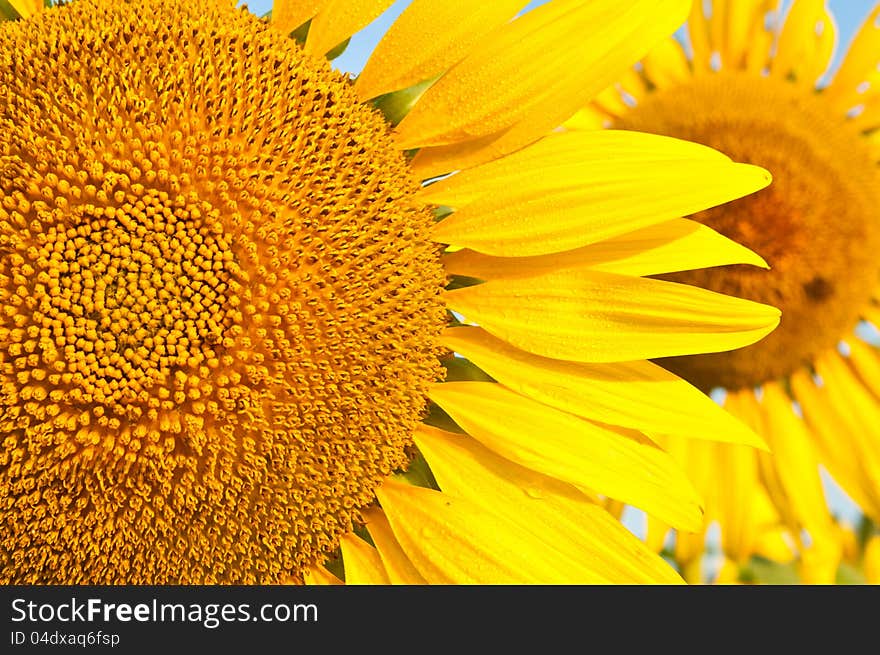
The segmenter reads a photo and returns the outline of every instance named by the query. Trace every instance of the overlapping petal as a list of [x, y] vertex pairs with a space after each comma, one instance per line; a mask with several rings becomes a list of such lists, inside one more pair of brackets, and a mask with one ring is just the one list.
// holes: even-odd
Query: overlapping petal
[[0, 3], [0, 20], [5, 19], [13, 19], [17, 18], [26, 19], [42, 10], [44, 6], [43, 0], [6, 0]]
[[346, 584], [332, 573], [328, 569], [322, 565], [319, 564], [312, 567], [306, 571], [304, 582], [306, 585], [319, 586], [337, 586]]
[[797, 0], [791, 7], [785, 19], [780, 33], [772, 66], [773, 73], [782, 76], [792, 75], [796, 78], [811, 84], [816, 83], [830, 65], [837, 38], [837, 29], [832, 15], [828, 10], [826, 0]]
[[[739, 563], [745, 562], [754, 551], [754, 545], [759, 533], [758, 525], [752, 512], [752, 504], [759, 485], [757, 456], [754, 450], [743, 446], [726, 444], [715, 448], [715, 460], [712, 469], [714, 473], [716, 490], [712, 515], [720, 521], [723, 550], [727, 557]], [[750, 390], [728, 395], [725, 405], [730, 411], [748, 423], [758, 432], [762, 429], [759, 408]]]
[[389, 580], [393, 584], [425, 584], [426, 580], [421, 575], [406, 555], [398, 542], [384, 513], [380, 508], [375, 506], [367, 509], [364, 513], [364, 517], [368, 531], [379, 553]]
[[680, 378], [658, 366], [646, 361], [587, 364], [543, 358], [518, 349], [475, 327], [460, 327], [446, 330], [441, 342], [451, 350], [461, 353], [487, 373], [510, 389], [544, 404], [585, 418], [656, 434], [667, 434], [699, 439], [735, 442], [762, 447], [764, 441], [742, 423], [733, 418], [707, 396]]
[[565, 561], [549, 556], [547, 545], [532, 533], [473, 502], [437, 491], [388, 480], [377, 491], [377, 495], [400, 546], [423, 578], [430, 584], [565, 584], [572, 581]]
[[700, 268], [733, 264], [748, 264], [768, 269], [767, 263], [759, 255], [702, 224], [689, 219], [673, 219], [565, 252], [522, 257], [498, 257], [484, 254], [465, 248], [448, 254], [444, 258], [444, 265], [450, 273], [489, 281], [519, 278], [582, 266], [596, 270], [625, 275], [646, 276]]
[[331, 0], [274, 0], [272, 10], [271, 23], [274, 28], [288, 35], [315, 16], [321, 10], [329, 4]]
[[500, 26], [513, 17], [525, 4], [524, 0], [495, 0], [491, 2], [476, 0], [414, 0], [394, 23], [373, 51], [355, 83], [355, 89], [363, 99], [367, 100], [385, 93], [405, 88], [436, 77], [464, 58], [473, 48]]
[[662, 41], [646, 55], [643, 61], [643, 69], [646, 76], [654, 86], [663, 87], [687, 79], [691, 74], [690, 64], [680, 43], [674, 37]]
[[670, 138], [638, 133], [607, 130], [594, 132], [573, 132], [552, 136], [510, 157], [453, 176], [427, 187], [420, 195], [425, 201], [457, 208], [456, 212], [439, 223], [434, 233], [434, 240], [496, 256], [528, 256], [564, 251], [630, 232], [639, 228], [684, 216], [756, 191], [770, 183], [769, 173], [757, 167], [734, 163], [713, 149]]
[[[871, 11], [858, 32], [827, 91], [828, 95], [841, 109], [845, 111], [863, 102], [867, 92], [874, 95], [880, 92], [877, 88], [880, 84], [880, 4]], [[869, 85], [867, 89], [863, 88], [865, 84]]]
[[664, 451], [638, 433], [588, 421], [517, 394], [497, 383], [457, 382], [434, 385], [430, 397], [453, 418], [467, 433], [498, 454], [525, 467], [637, 506], [678, 527], [695, 530], [700, 525], [700, 500], [680, 470]]
[[415, 439], [420, 451], [429, 463], [440, 486], [447, 494], [464, 498], [500, 515], [530, 532], [545, 543], [548, 556], [567, 560], [573, 581], [621, 583], [673, 583], [681, 581], [663, 560], [649, 550], [605, 510], [570, 485], [522, 467], [496, 454], [469, 436], [450, 433], [426, 426], [415, 433]]
[[390, 584], [390, 580], [386, 572], [380, 556], [377, 550], [359, 537], [351, 533], [346, 533], [340, 540], [340, 548], [343, 559], [345, 574], [345, 582], [349, 585], [385, 585]]
[[[312, 20], [305, 46], [306, 51], [320, 56], [325, 54], [344, 41], [353, 34], [366, 26], [392, 5], [394, 0], [329, 0], [320, 4], [316, 15]], [[310, 1], [306, 4], [310, 7], [316, 3]]]
[[[527, 122], [537, 121], [541, 128], [531, 130], [534, 139], [558, 125], [647, 51], [649, 47], [681, 23], [688, 3], [677, 0], [635, 0], [624, 5], [612, 0], [597, 0], [587, 3], [570, 0], [559, 0], [536, 8], [491, 35], [426, 93], [423, 99], [399, 126], [398, 143], [403, 148], [446, 145], [495, 135]], [[582, 38], [587, 31], [590, 39]]]
[[615, 362], [727, 350], [753, 343], [775, 328], [779, 320], [779, 311], [772, 307], [715, 293], [699, 288], [658, 280], [618, 275], [586, 269], [568, 269], [527, 278], [487, 283], [447, 292], [447, 304], [495, 336], [521, 349], [546, 357], [585, 362]]

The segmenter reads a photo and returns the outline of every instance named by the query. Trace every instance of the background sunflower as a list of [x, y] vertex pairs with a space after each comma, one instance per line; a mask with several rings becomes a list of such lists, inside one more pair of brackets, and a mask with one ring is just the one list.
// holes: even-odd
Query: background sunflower
[[[725, 406], [766, 438], [773, 455], [729, 447], [703, 447], [669, 441], [666, 445], [686, 465], [707, 502], [707, 521], [718, 520], [724, 556], [743, 567], [755, 553], [799, 560], [805, 581], [833, 582], [843, 547], [819, 479], [819, 465], [825, 466], [867, 516], [862, 539], [868, 539], [880, 514], [880, 442], [877, 386], [880, 357], [865, 328], [877, 325], [880, 228], [876, 209], [880, 195], [877, 88], [880, 53], [880, 8], [874, 3], [860, 3], [867, 16], [832, 76], [826, 75], [836, 47], [836, 24], [824, 1], [798, 0], [781, 11], [779, 2], [757, 1], [695, 3], [688, 22], [686, 47], [676, 38], [666, 41], [569, 124], [574, 129], [609, 127], [642, 130], [692, 139], [731, 152], [736, 158], [765, 166], [774, 173], [774, 184], [762, 193], [693, 217], [757, 251], [770, 263], [770, 271], [758, 273], [739, 267], [726, 267], [676, 275], [677, 280], [776, 304], [784, 311], [780, 329], [763, 342], [735, 353], [667, 359], [661, 363], [707, 391], [718, 390]], [[700, 558], [703, 538], [679, 534], [676, 547], [686, 570]], [[665, 530], [657, 525], [651, 541], [658, 546]], [[785, 548], [771, 547], [766, 540], [785, 537]]]

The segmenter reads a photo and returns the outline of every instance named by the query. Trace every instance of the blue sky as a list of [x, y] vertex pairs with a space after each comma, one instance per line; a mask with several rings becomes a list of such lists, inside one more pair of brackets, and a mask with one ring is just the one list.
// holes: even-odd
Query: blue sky
[[[360, 71], [374, 46], [399, 14], [409, 2], [409, 0], [399, 0], [389, 10], [361, 32], [355, 36], [346, 52], [333, 63], [342, 71], [356, 73]], [[877, 0], [830, 0], [828, 4], [837, 21], [840, 44], [848, 43]], [[262, 15], [271, 9], [272, 0], [250, 0], [245, 2], [255, 14]], [[845, 48], [837, 47], [837, 60], [845, 52]], [[785, 7], [791, 4], [790, 0], [786, 0]], [[535, 2], [531, 4], [541, 4], [541, 2]]]

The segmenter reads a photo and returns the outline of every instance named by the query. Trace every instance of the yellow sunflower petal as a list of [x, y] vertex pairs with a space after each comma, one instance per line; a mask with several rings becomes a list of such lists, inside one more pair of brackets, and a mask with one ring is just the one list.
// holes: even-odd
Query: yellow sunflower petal
[[830, 401], [827, 387], [817, 388], [807, 371], [798, 371], [791, 378], [792, 389], [808, 421], [808, 425], [812, 440], [819, 450], [822, 462], [834, 478], [846, 491], [859, 506], [876, 520], [880, 520], [880, 496], [865, 470], [865, 463], [858, 448], [841, 448], [839, 435], [843, 431], [858, 442], [860, 438], [856, 430], [861, 430], [847, 413], [840, 417]]
[[597, 271], [569, 269], [524, 279], [491, 282], [447, 292], [447, 305], [496, 336], [523, 350], [547, 357], [585, 362], [615, 362], [729, 350], [755, 342], [777, 327], [780, 313], [775, 308], [689, 286], [664, 281], [611, 274]]
[[392, 584], [405, 584], [409, 585], [426, 584], [426, 580], [421, 575], [406, 555], [394, 535], [386, 516], [380, 508], [374, 506], [363, 512], [367, 528], [380, 556], [389, 579]]
[[836, 27], [832, 14], [828, 11], [825, 0], [799, 0], [791, 6], [780, 33], [772, 66], [773, 73], [782, 76], [793, 75], [798, 79], [811, 84], [816, 82], [828, 68], [834, 51], [836, 40]]
[[688, 215], [754, 192], [770, 183], [769, 173], [759, 167], [731, 163], [727, 157], [709, 148], [671, 138], [632, 132], [605, 130], [593, 132], [572, 132], [551, 136], [515, 155], [451, 177], [425, 188], [420, 197], [425, 201], [459, 208], [436, 226], [433, 237], [437, 241], [497, 256], [529, 256], [568, 250], [630, 232], [645, 226]]
[[355, 84], [355, 89], [364, 100], [389, 92], [406, 88], [437, 76], [458, 62], [477, 44], [483, 40], [494, 30], [515, 15], [524, 4], [523, 0], [496, 0], [489, 2], [470, 0], [414, 0], [394, 23], [373, 51]]
[[714, 501], [714, 496], [716, 492], [714, 474], [711, 468], [714, 462], [715, 452], [717, 444], [706, 440], [696, 440], [670, 435], [651, 435], [651, 439], [666, 451], [681, 468], [686, 471], [688, 478], [697, 490], [706, 508], [705, 523], [711, 520], [710, 511]]
[[563, 584], [571, 582], [569, 576], [550, 555], [545, 544], [526, 531], [477, 504], [433, 490], [411, 486], [388, 480], [376, 492], [398, 542], [423, 577], [431, 584]]
[[630, 105], [626, 101], [622, 94], [619, 82], [614, 85], [607, 87], [593, 98], [592, 103], [595, 106], [602, 112], [614, 117], [619, 117], [625, 114], [630, 109]]
[[325, 5], [329, 4], [330, 0], [274, 0], [271, 19], [271, 26], [288, 35], [316, 15]]
[[[864, 478], [863, 485], [873, 490], [872, 496], [880, 496], [876, 490], [880, 488], [880, 406], [870, 390], [866, 389], [845, 360], [837, 352], [830, 352], [816, 361], [816, 371], [824, 381], [831, 407], [837, 416], [837, 431], [842, 426], [850, 427], [852, 431], [849, 435], [850, 447], [858, 453], [860, 471]], [[875, 512], [880, 511], [880, 505], [874, 503], [873, 508]]]
[[[878, 160], [880, 160], [880, 131], [877, 131], [870, 134], [866, 135], [866, 140], [871, 148], [874, 157]], [[874, 308], [876, 313], [880, 313], [880, 308]]]
[[576, 130], [588, 131], [601, 129], [605, 127], [611, 117], [596, 107], [591, 105], [581, 109], [564, 122], [563, 127], [568, 130]]
[[391, 583], [384, 567], [381, 557], [376, 549], [352, 533], [346, 533], [340, 540], [340, 546], [344, 565], [346, 584], [351, 585], [387, 585]]
[[802, 552], [798, 569], [799, 577], [803, 584], [811, 585], [824, 584], [834, 584], [836, 579], [840, 561], [839, 548], [829, 547], [824, 542], [817, 546], [811, 546]]
[[[758, 533], [757, 524], [752, 513], [752, 503], [758, 488], [758, 470], [756, 450], [742, 446], [725, 444], [718, 444], [715, 449], [715, 464], [712, 469], [715, 473], [716, 494], [714, 514], [720, 522], [722, 546], [726, 555], [739, 563], [744, 563], [754, 553], [754, 544]], [[751, 390], [729, 394], [724, 406], [755, 428], [759, 430], [759, 411]]]
[[643, 276], [733, 264], [748, 264], [766, 268], [770, 268], [759, 255], [704, 225], [689, 219], [673, 219], [566, 252], [526, 257], [496, 257], [465, 249], [448, 254], [443, 258], [448, 273], [488, 280], [515, 279], [580, 266], [623, 275]]
[[589, 422], [514, 393], [498, 383], [458, 382], [434, 385], [429, 396], [469, 434], [500, 455], [530, 469], [634, 505], [677, 527], [696, 529], [701, 523], [699, 498], [681, 471], [664, 451], [638, 434]]
[[741, 565], [724, 556], [713, 584], [720, 585], [734, 585], [741, 584]]
[[642, 101], [648, 91], [646, 81], [641, 72], [631, 68], [624, 71], [613, 84], [595, 96], [592, 103], [607, 113], [616, 116], [621, 116], [630, 110], [632, 105]]
[[749, 43], [744, 54], [745, 61], [744, 67], [749, 73], [764, 75], [771, 65], [773, 49], [778, 33], [778, 25], [781, 20], [781, 14], [777, 0], [775, 9], [767, 14], [764, 24], [756, 29], [749, 38]]
[[841, 63], [840, 67], [826, 93], [844, 110], [858, 104], [860, 96], [858, 88], [863, 82], [880, 81], [880, 37], [880, 3], [872, 11], [861, 27]]
[[765, 16], [779, 4], [779, 0], [713, 0], [712, 24], [719, 34], [717, 41], [717, 48], [720, 52], [723, 69], [741, 69], [746, 64], [747, 58], [755, 46], [754, 37], [764, 31]]
[[663, 88], [686, 79], [691, 75], [690, 66], [684, 51], [678, 41], [672, 37], [662, 41], [646, 55], [643, 61], [644, 70], [646, 75], [656, 87]]
[[855, 338], [848, 342], [850, 350], [849, 360], [853, 367], [865, 384], [865, 389], [873, 392], [876, 397], [880, 392], [880, 354], [875, 347]]
[[306, 585], [317, 586], [323, 586], [332, 585], [330, 586], [344, 585], [345, 583], [328, 570], [322, 565], [319, 564], [307, 569], [304, 576], [304, 581]]
[[665, 547], [666, 541], [671, 529], [669, 525], [650, 515], [646, 515], [645, 537], [645, 543], [650, 551], [660, 553]]
[[692, 64], [696, 73], [700, 73], [711, 70], [711, 61], [714, 50], [709, 29], [708, 18], [705, 13], [706, 4], [701, 0], [694, 0], [691, 5], [690, 14], [687, 21], [688, 38], [692, 51]]
[[753, 499], [752, 509], [758, 525], [758, 533], [754, 545], [755, 554], [779, 563], [789, 563], [795, 558], [796, 554], [792, 547], [790, 534], [786, 528], [781, 525], [778, 513], [764, 487], [759, 487]]
[[688, 3], [680, 0], [631, 0], [624, 5], [618, 0], [596, 0], [586, 3], [575, 0], [558, 0], [533, 9], [489, 36], [462, 61], [425, 93], [422, 100], [398, 127], [398, 143], [401, 148], [445, 145], [497, 134], [517, 124], [539, 116], [545, 128], [534, 134], [534, 139], [562, 122], [646, 53], [650, 46], [673, 31], [683, 20]]
[[833, 405], [841, 415], [848, 414], [860, 428], [858, 442], [862, 447], [866, 465], [870, 467], [875, 484], [880, 485], [880, 406], [869, 388], [868, 390], [854, 373], [847, 360], [835, 352], [830, 352], [816, 361], [816, 371], [823, 379]]
[[[656, 441], [683, 469], [703, 500], [705, 511], [702, 524], [699, 530], [687, 532], [679, 530], [675, 532], [674, 552], [676, 560], [686, 566], [683, 570], [686, 579], [691, 580], [687, 569], [691, 563], [701, 561], [705, 548], [706, 531], [714, 516], [709, 513], [714, 509], [716, 489], [714, 472], [711, 468], [714, 464], [714, 455], [717, 444], [706, 441], [698, 441], [666, 435], [655, 437]], [[649, 528], [658, 521], [655, 517], [649, 516]], [[661, 528], [667, 524], [661, 522]]]
[[[495, 33], [426, 92], [422, 100], [399, 126], [398, 144], [403, 148], [456, 144], [441, 156], [447, 171], [466, 167], [518, 150], [561, 124], [649, 50], [652, 45], [672, 32], [683, 19], [688, 2], [681, 0], [630, 0], [623, 8], [618, 0], [598, 0], [588, 3], [567, 0], [539, 6]], [[588, 29], [591, 38], [583, 38]]]
[[853, 528], [847, 523], [835, 522], [834, 526], [838, 539], [840, 543], [844, 560], [851, 564], [857, 564], [860, 557], [861, 547], [860, 541]]
[[[857, 116], [850, 121], [850, 124], [853, 129], [865, 133], [873, 132], [876, 137], [876, 130], [880, 130], [880, 94], [877, 87], [880, 86], [880, 71], [878, 71], [878, 82], [868, 90], [859, 104], [861, 109]], [[868, 135], [869, 142], [872, 142], [872, 135]]]
[[652, 433], [671, 434], [692, 438], [724, 441], [763, 446], [762, 439], [740, 422], [734, 419], [711, 399], [685, 381], [658, 366], [646, 361], [605, 364], [584, 364], [544, 358], [517, 349], [476, 327], [460, 327], [446, 330], [441, 342], [453, 351], [461, 353], [495, 379], [514, 391], [557, 409], [590, 419]]
[[467, 435], [458, 435], [425, 426], [416, 431], [415, 441], [444, 492], [470, 501], [496, 513], [532, 533], [546, 544], [549, 551], [559, 551], [557, 556], [567, 558], [572, 582], [595, 583], [607, 582], [629, 584], [682, 582], [669, 566], [602, 508], [589, 500], [572, 486], [522, 467], [497, 455]]
[[819, 474], [819, 464], [816, 453], [802, 420], [795, 415], [789, 398], [777, 383], [766, 383], [763, 387], [762, 404], [764, 432], [773, 454], [761, 457], [770, 460], [779, 478], [790, 506], [797, 516], [800, 525], [807, 529], [814, 542], [822, 541], [829, 545], [835, 542], [832, 523]]
[[392, 4], [395, 0], [330, 0], [322, 4], [317, 14], [312, 20], [305, 46], [307, 52], [322, 56], [356, 32], [366, 26], [381, 14]]
[[[682, 565], [682, 573], [687, 581], [702, 581], [700, 563], [704, 554], [707, 528], [715, 516], [711, 513], [714, 509], [717, 490], [714, 471], [716, 444], [708, 441], [699, 441], [667, 435], [651, 436], [683, 469], [703, 500], [705, 511], [702, 524], [699, 530], [691, 532], [675, 531], [674, 550], [675, 559]], [[648, 514], [648, 530], [667, 532], [670, 526]]]
[[612, 162], [616, 165], [625, 166], [649, 163], [659, 167], [663, 164], [687, 163], [714, 164], [732, 163], [728, 156], [707, 146], [671, 137], [620, 130], [603, 130], [551, 134], [523, 149], [504, 158], [453, 175], [424, 187], [417, 196], [426, 202], [461, 207], [481, 198], [505, 191], [511, 184], [531, 180], [538, 170], [549, 182], [558, 173], [580, 166], [587, 172], [601, 169], [602, 164]]

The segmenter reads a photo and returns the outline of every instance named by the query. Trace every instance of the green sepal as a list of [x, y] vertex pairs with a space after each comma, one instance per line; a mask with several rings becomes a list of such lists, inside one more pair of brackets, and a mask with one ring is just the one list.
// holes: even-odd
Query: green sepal
[[[310, 30], [312, 20], [311, 18], [290, 33], [289, 37], [296, 41], [299, 45], [304, 46]], [[326, 53], [326, 58], [331, 61], [341, 55], [346, 49], [351, 41], [349, 37]], [[262, 17], [271, 20], [271, 11]]]
[[354, 534], [355, 534], [366, 542], [375, 548], [375, 544], [368, 530], [365, 525], [356, 524], [353, 529]]
[[349, 37], [326, 53], [326, 58], [331, 61], [337, 58], [343, 54], [347, 48], [350, 43], [351, 38]]
[[439, 222], [440, 221], [453, 213], [454, 213], [454, 208], [444, 205], [436, 206], [433, 211], [435, 220]]
[[435, 490], [439, 490], [439, 486], [429, 466], [421, 453], [414, 448], [414, 453], [411, 458], [407, 470], [397, 476], [414, 486]]
[[484, 280], [468, 276], [455, 275], [451, 275], [446, 287], [449, 291], [478, 285], [484, 283]]
[[312, 20], [310, 19], [304, 23], [290, 33], [289, 37], [293, 39], [301, 45], [304, 45], [308, 36]]
[[467, 434], [447, 413], [434, 403], [431, 403], [429, 407], [429, 414], [422, 420], [425, 424], [450, 432], [458, 434]]
[[877, 527], [867, 515], [862, 515], [856, 529], [857, 542], [862, 550], [871, 538], [877, 531]]
[[393, 126], [398, 125], [412, 109], [427, 89], [437, 80], [439, 76], [424, 81], [402, 90], [395, 91], [381, 95], [373, 100], [374, 106], [382, 112], [389, 123]]
[[474, 364], [466, 359], [459, 357], [449, 357], [440, 362], [446, 369], [446, 376], [445, 381], [450, 382], [470, 381], [491, 382], [496, 382], [493, 378], [487, 374]]
[[0, 20], [6, 21], [7, 20], [16, 20], [20, 18], [20, 16], [16, 10], [12, 7], [8, 0], [0, 0]]
[[325, 561], [324, 565], [327, 570], [338, 578], [343, 581], [345, 580], [344, 564], [341, 552], [337, 549], [336, 553]]

